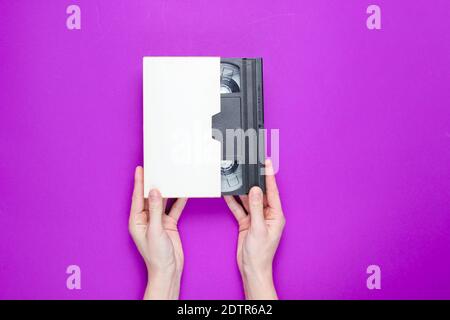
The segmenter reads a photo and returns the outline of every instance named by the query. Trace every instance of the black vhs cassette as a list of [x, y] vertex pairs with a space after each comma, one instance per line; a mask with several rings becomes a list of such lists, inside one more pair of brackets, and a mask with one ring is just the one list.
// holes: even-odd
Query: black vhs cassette
[[221, 58], [220, 70], [221, 112], [213, 116], [212, 122], [213, 132], [213, 137], [217, 139], [217, 135], [221, 136], [222, 145], [221, 162], [221, 191], [223, 195], [238, 195], [247, 194], [252, 186], [258, 186], [265, 190], [264, 164], [265, 154], [264, 115], [262, 58]]

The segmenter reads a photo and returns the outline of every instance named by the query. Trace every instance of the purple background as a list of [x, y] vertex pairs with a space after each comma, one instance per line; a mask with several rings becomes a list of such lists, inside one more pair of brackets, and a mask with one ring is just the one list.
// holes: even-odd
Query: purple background
[[[366, 299], [429, 298], [450, 298], [450, 62], [449, 1], [374, 1], [382, 9], [382, 31], [366, 29], [366, 8], [373, 1], [226, 1], [113, 1], [0, 1], [0, 298], [60, 298], [64, 299], [141, 298], [146, 280], [145, 270], [127, 229], [134, 166], [142, 163], [142, 55], [216, 55], [226, 57], [264, 57], [266, 127], [280, 129], [280, 170], [277, 177], [288, 223], [275, 262], [275, 279], [280, 298], [288, 299], [323, 298]], [[186, 256], [181, 299], [244, 298], [235, 260], [237, 225], [221, 199], [196, 199], [189, 202], [179, 224]], [[82, 290], [66, 290], [66, 266], [77, 263], [82, 269]], [[82, 16], [82, 30], [69, 31], [66, 27], [66, 8], [70, 4], [79, 4]], [[378, 263], [382, 272], [382, 290], [366, 289], [366, 267]]]

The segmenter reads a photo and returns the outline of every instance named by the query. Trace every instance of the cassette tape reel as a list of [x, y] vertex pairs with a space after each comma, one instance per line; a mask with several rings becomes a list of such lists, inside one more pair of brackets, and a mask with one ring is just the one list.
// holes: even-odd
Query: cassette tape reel
[[223, 62], [221, 63], [220, 90], [221, 94], [224, 94], [240, 92], [240, 83], [241, 83], [239, 67], [235, 65], [230, 63]]
[[242, 167], [236, 161], [228, 160], [221, 160], [221, 188], [222, 192], [231, 192], [237, 190], [243, 186], [243, 178]]

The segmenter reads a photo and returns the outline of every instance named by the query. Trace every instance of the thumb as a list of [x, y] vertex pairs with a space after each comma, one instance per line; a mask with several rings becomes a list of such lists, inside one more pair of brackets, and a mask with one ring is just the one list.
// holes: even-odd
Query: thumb
[[249, 206], [250, 216], [251, 222], [250, 229], [257, 230], [263, 230], [265, 225], [264, 219], [263, 194], [261, 188], [257, 187], [252, 187], [249, 193]]
[[149, 194], [149, 199], [148, 197], [149, 205], [149, 211], [150, 227], [157, 228], [155, 229], [161, 228], [162, 230], [162, 223], [163, 205], [163, 201], [162, 197], [160, 193], [157, 189], [152, 189]]

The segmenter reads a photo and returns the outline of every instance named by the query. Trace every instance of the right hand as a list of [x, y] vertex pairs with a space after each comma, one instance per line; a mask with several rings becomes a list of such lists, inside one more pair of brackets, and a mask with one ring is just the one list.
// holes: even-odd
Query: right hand
[[285, 220], [281, 204], [271, 161], [266, 161], [266, 196], [259, 187], [252, 187], [248, 196], [240, 196], [241, 204], [232, 196], [224, 196], [225, 201], [235, 217], [239, 225], [239, 231], [237, 253], [237, 262], [243, 281], [245, 294], [247, 299], [278, 299], [277, 294], [273, 283], [272, 264], [285, 224]]

